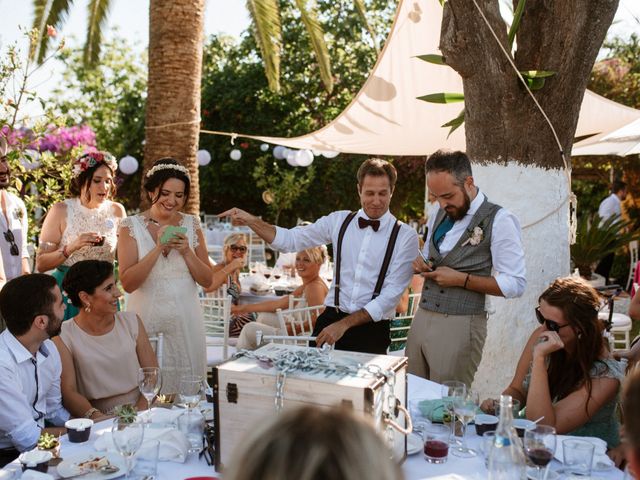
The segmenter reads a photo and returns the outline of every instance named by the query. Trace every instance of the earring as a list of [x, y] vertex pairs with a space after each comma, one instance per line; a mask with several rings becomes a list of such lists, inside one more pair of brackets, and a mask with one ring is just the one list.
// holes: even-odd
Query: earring
[[582, 337], [582, 332], [578, 332], [577, 337], [579, 339], [583, 338]]
[[85, 312], [89, 313], [90, 311], [91, 313], [91, 306], [90, 304], [86, 304], [84, 308]]

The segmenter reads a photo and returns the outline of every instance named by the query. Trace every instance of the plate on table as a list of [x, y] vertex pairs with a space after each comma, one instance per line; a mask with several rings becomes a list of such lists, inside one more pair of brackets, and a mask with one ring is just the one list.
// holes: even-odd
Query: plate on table
[[112, 465], [116, 466], [120, 469], [116, 472], [107, 474], [97, 471], [81, 476], [86, 480], [107, 480], [117, 478], [124, 476], [126, 472], [126, 468], [124, 460], [119, 454], [112, 452], [86, 452], [63, 458], [63, 459], [57, 467], [58, 474], [63, 478], [79, 475], [84, 472], [81, 466], [82, 463], [104, 458]]
[[408, 435], [407, 440], [407, 455], [413, 455], [418, 453], [422, 451], [423, 447], [422, 440], [420, 436], [412, 433]]

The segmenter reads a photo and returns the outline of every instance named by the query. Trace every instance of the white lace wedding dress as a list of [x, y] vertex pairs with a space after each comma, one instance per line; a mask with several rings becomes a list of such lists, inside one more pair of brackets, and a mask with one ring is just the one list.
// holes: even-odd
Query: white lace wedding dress
[[[181, 376], [190, 374], [204, 376], [206, 369], [206, 347], [203, 315], [198, 296], [197, 285], [180, 253], [172, 249], [167, 257], [160, 256], [143, 284], [127, 297], [126, 310], [135, 312], [140, 316], [150, 337], [160, 333], [164, 333], [164, 344], [162, 376], [162, 393], [177, 393], [179, 380]], [[155, 243], [147, 229], [144, 220], [139, 214], [123, 220], [120, 225], [129, 229], [130, 234], [136, 241], [139, 260], [147, 255], [154, 247]], [[180, 225], [186, 227], [190, 245], [194, 250], [198, 245], [197, 231], [200, 227], [199, 221], [195, 216], [183, 214]]]

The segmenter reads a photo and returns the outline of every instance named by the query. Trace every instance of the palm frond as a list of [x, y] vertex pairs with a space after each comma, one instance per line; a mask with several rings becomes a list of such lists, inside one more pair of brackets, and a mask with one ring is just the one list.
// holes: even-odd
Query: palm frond
[[302, 19], [310, 38], [311, 42], [319, 68], [320, 76], [326, 91], [330, 93], [333, 88], [333, 79], [331, 71], [330, 58], [324, 35], [324, 32], [318, 20], [317, 13], [313, 7], [306, 8], [306, 0], [296, 0], [296, 4], [301, 14]]
[[282, 36], [278, 0], [247, 0], [246, 4], [251, 18], [255, 40], [260, 50], [269, 87], [273, 91], [278, 91], [280, 88], [280, 61], [282, 41]]
[[28, 56], [39, 64], [43, 62], [46, 57], [49, 44], [49, 37], [47, 35], [47, 25], [51, 25], [58, 30], [63, 26], [67, 18], [69, 10], [73, 4], [73, 0], [33, 0], [34, 18], [32, 27], [38, 31], [37, 41], [33, 43]]
[[354, 5], [357, 12], [360, 17], [363, 24], [370, 35], [374, 43], [374, 47], [378, 55], [380, 52], [379, 43], [376, 36], [374, 31], [370, 25], [367, 19], [365, 6], [363, 0], [354, 0]]
[[83, 58], [85, 65], [94, 65], [98, 62], [100, 53], [100, 48], [103, 36], [103, 29], [105, 26], [111, 4], [111, 0], [90, 0], [88, 6], [88, 20], [87, 35], [83, 52]]

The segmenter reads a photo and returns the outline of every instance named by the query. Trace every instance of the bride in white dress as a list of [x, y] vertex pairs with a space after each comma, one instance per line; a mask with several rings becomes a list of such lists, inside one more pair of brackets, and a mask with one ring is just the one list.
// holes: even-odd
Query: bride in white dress
[[[121, 281], [124, 289], [129, 293], [126, 310], [136, 312], [142, 320], [150, 337], [160, 333], [164, 333], [163, 369], [162, 392], [167, 393], [177, 393], [180, 377], [184, 375], [199, 375], [204, 377], [206, 368], [206, 352], [203, 316], [198, 297], [197, 284], [207, 287], [211, 281], [212, 275], [208, 260], [205, 240], [197, 217], [180, 212], [189, 196], [190, 182], [188, 170], [173, 159], [161, 159], [147, 172], [144, 187], [152, 201], [150, 209], [121, 222], [117, 249]], [[179, 231], [167, 236], [168, 240], [163, 243], [163, 234], [169, 228], [182, 227]]]

